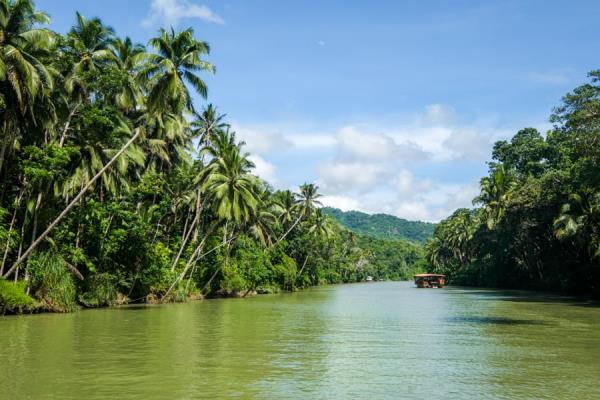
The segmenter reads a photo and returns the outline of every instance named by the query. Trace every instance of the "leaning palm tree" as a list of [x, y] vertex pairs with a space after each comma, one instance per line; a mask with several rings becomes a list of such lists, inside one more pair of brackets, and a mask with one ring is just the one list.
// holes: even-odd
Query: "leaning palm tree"
[[318, 192], [318, 185], [312, 184], [304, 184], [300, 186], [300, 193], [296, 195], [296, 207], [298, 211], [298, 217], [282, 236], [275, 242], [277, 243], [284, 239], [297, 225], [302, 219], [311, 216], [316, 207], [322, 205], [318, 199], [322, 196]]
[[195, 39], [193, 30], [189, 28], [177, 33], [172, 29], [168, 31], [161, 29], [158, 37], [152, 38], [149, 43], [159, 52], [148, 57], [148, 64], [141, 72], [140, 77], [142, 81], [149, 88], [148, 101], [148, 108], [152, 112], [167, 108], [175, 112], [179, 112], [184, 109], [192, 110], [194, 109], [190, 93], [186, 83], [192, 86], [203, 98], [207, 98], [207, 87], [203, 80], [196, 73], [201, 71], [215, 72], [215, 67], [209, 62], [202, 60], [202, 56], [209, 54], [210, 50], [208, 43]]
[[12, 274], [32, 253], [39, 245], [69, 212], [73, 208], [74, 208], [83, 197], [92, 187], [97, 180], [101, 178], [106, 171], [110, 169], [113, 164], [118, 161], [122, 154], [126, 152], [133, 143], [137, 140], [141, 133], [140, 129], [135, 129], [133, 135], [114, 155], [81, 189], [78, 193], [61, 212], [48, 226], [30, 245], [17, 259], [9, 269], [9, 270], [4, 273], [3, 278], [6, 278]]
[[[248, 159], [246, 154], [241, 152], [240, 146], [236, 144], [231, 146], [219, 148], [219, 152], [212, 150], [214, 157], [208, 166], [202, 170], [197, 179], [208, 205], [214, 212], [217, 217], [204, 232], [204, 237], [196, 247], [189, 258], [184, 268], [164, 295], [167, 299], [177, 283], [183, 280], [190, 269], [202, 257], [220, 247], [228, 245], [236, 237], [233, 228], [228, 232], [224, 228], [224, 238], [223, 242], [206, 253], [202, 254], [207, 239], [221, 223], [230, 224], [236, 226], [241, 226], [251, 221], [252, 217], [256, 215], [259, 200], [256, 192], [257, 184], [257, 178], [249, 172], [254, 165]], [[204, 287], [207, 288], [221, 270], [221, 265], [213, 274]]]
[[[311, 217], [308, 221], [308, 231], [309, 235], [318, 238], [323, 238], [328, 239], [333, 235], [334, 231], [333, 226], [331, 221], [320, 209], [316, 209]], [[312, 254], [310, 250], [308, 250], [301, 268], [297, 274], [295, 281], [299, 278], [307, 265], [309, 258]]]

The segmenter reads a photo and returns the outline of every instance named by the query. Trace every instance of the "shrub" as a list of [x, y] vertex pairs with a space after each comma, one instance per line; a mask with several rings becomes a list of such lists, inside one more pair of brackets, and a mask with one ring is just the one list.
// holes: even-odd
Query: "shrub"
[[25, 293], [25, 282], [20, 282], [14, 283], [0, 278], [0, 313], [20, 313], [33, 311], [36, 307], [36, 303], [35, 300]]
[[34, 254], [28, 261], [28, 266], [31, 278], [31, 284], [36, 297], [40, 299], [42, 307], [50, 311], [59, 312], [68, 312], [73, 311], [77, 308], [76, 299], [76, 288], [71, 273], [67, 268], [65, 260], [57, 253], [51, 250]]
[[109, 273], [104, 273], [100, 274], [96, 274], [89, 276], [86, 280], [86, 291], [79, 296], [79, 302], [88, 307], [94, 307], [109, 306], [115, 304], [118, 294], [118, 293], [115, 287], [115, 280]]

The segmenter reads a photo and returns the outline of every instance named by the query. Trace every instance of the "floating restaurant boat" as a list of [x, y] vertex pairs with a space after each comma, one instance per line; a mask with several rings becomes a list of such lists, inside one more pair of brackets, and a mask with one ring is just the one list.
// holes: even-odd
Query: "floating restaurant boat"
[[418, 288], [442, 288], [445, 284], [446, 276], [442, 274], [415, 274], [414, 277], [415, 283]]

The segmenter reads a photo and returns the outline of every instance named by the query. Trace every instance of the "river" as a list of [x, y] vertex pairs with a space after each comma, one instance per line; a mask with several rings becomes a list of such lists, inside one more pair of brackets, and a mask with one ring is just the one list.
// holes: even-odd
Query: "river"
[[0, 399], [196, 399], [200, 398], [289, 399], [299, 398], [320, 399], [421, 399], [438, 398], [453, 399], [600, 399], [600, 307], [595, 303], [540, 293], [459, 288], [415, 289], [410, 282], [383, 282], [320, 287], [290, 294], [260, 296], [243, 299], [221, 299], [163, 306], [132, 306], [64, 314], [0, 317]]

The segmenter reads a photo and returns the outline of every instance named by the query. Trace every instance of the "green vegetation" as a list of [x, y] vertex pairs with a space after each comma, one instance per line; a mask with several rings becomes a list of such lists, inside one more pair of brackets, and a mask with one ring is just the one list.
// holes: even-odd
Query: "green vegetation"
[[404, 239], [419, 243], [423, 243], [433, 236], [435, 224], [418, 221], [411, 221], [385, 214], [375, 214], [371, 215], [356, 211], [349, 211], [345, 212], [335, 208], [325, 207], [322, 211], [327, 215], [332, 216], [344, 226], [354, 232], [372, 237], [384, 239]]
[[460, 209], [436, 227], [434, 239], [427, 244], [427, 254], [432, 270], [448, 274], [453, 282], [463, 284], [548, 289], [600, 296], [600, 70], [589, 73], [590, 82], [578, 87], [564, 97], [562, 105], [555, 108], [550, 120], [555, 126], [544, 136], [531, 127], [521, 130], [509, 141], [499, 141], [494, 145], [493, 160], [489, 166], [489, 175], [481, 180], [481, 193], [473, 202], [481, 207], [472, 210]]
[[25, 293], [25, 282], [11, 282], [6, 280], [0, 279], [0, 314], [11, 313], [19, 313], [32, 311], [36, 308], [36, 304], [35, 300]]
[[422, 264], [421, 250], [412, 244], [375, 241], [358, 237], [336, 225], [320, 211], [318, 188], [312, 184], [301, 185], [299, 192], [276, 191], [252, 173], [253, 164], [222, 115], [211, 104], [198, 110], [192, 101], [193, 92], [206, 99], [207, 89], [201, 75], [215, 72], [215, 67], [205, 59], [211, 50], [208, 44], [195, 38], [193, 30], [161, 30], [147, 47], [119, 37], [98, 18], [88, 19], [78, 13], [73, 28], [64, 36], [39, 26], [49, 21], [29, 0], [0, 0], [0, 180], [0, 307], [4, 313], [37, 309], [67, 312], [80, 306], [95, 307], [129, 302], [179, 301], [212, 294], [232, 295], [289, 290], [325, 283], [362, 281], [368, 274], [381, 278], [401, 278]]

